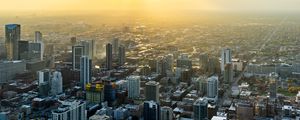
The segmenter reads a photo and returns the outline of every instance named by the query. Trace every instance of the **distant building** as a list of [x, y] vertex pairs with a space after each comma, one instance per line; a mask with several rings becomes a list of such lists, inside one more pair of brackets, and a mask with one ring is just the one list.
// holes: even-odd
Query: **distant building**
[[49, 69], [45, 69], [43, 70], [37, 71], [38, 81], [39, 84], [46, 82], [50, 82], [51, 75], [51, 71]]
[[40, 31], [36, 31], [35, 34], [35, 43], [39, 43], [40, 45], [40, 60], [43, 60], [43, 58], [45, 47], [44, 43], [42, 39], [42, 33]]
[[270, 98], [272, 99], [276, 99], [277, 97], [277, 80], [279, 76], [277, 73], [273, 72], [274, 73], [270, 73], [269, 78], [270, 82], [269, 80], [269, 86]]
[[189, 58], [187, 53], [182, 53], [184, 54], [181, 54], [177, 60], [177, 66], [175, 67], [186, 68], [190, 68], [188, 69], [192, 68], [192, 62]]
[[223, 48], [225, 49], [222, 49], [221, 54], [221, 71], [223, 75], [224, 69], [225, 71], [225, 66], [227, 63], [231, 63], [232, 61], [232, 54], [231, 49], [227, 48]]
[[160, 120], [173, 120], [173, 112], [172, 108], [166, 106], [162, 106], [164, 107], [161, 107], [160, 114]]
[[172, 71], [173, 73], [174, 65], [174, 55], [173, 54], [169, 54], [165, 56], [166, 62], [167, 66], [166, 64], [166, 68], [168, 71]]
[[208, 71], [209, 63], [209, 57], [207, 53], [203, 53], [199, 55], [199, 64], [201, 69], [205, 71], [203, 72], [207, 72]]
[[80, 45], [83, 46], [84, 46], [84, 55], [89, 57], [89, 59], [93, 59], [93, 58], [95, 54], [95, 41], [93, 40], [89, 40], [91, 41], [80, 41]]
[[90, 83], [91, 81], [91, 60], [86, 56], [82, 56], [80, 59], [80, 82], [81, 86], [85, 91], [86, 84]]
[[234, 72], [233, 71], [233, 67], [232, 63], [229, 63], [225, 64], [225, 66], [224, 75], [223, 73], [224, 77], [224, 83], [231, 85], [231, 83], [233, 80]]
[[144, 103], [144, 107], [143, 114], [144, 120], [160, 120], [160, 107], [158, 103], [153, 101], [145, 101]]
[[126, 54], [125, 47], [122, 45], [121, 44], [119, 48], [118, 61], [119, 66], [120, 65], [124, 65], [125, 63], [126, 58]]
[[8, 24], [6, 25], [5, 26], [5, 36], [6, 52], [7, 60], [18, 60], [19, 55], [18, 46], [19, 48], [18, 44], [18, 41], [20, 41], [21, 33], [21, 26], [18, 24]]
[[71, 100], [67, 101], [62, 101], [62, 105], [58, 107], [58, 109], [53, 110], [52, 113], [52, 120], [87, 120], [86, 106], [86, 102], [78, 100]]
[[113, 69], [112, 68], [112, 64], [113, 60], [112, 55], [112, 46], [109, 42], [106, 46], [106, 68], [109, 70]]
[[193, 112], [194, 112], [193, 116], [194, 120], [208, 120], [208, 100], [205, 98], [200, 98], [196, 100], [193, 105]]
[[18, 50], [19, 48], [18, 53], [19, 51], [19, 55], [18, 59], [21, 60], [28, 60], [29, 58], [29, 42], [27, 41], [19, 41], [18, 46], [19, 44]]
[[154, 81], [150, 81], [146, 83], [146, 87], [145, 92], [146, 100], [149, 101], [154, 100], [152, 101], [159, 102], [159, 83]]
[[210, 98], [217, 98], [218, 94], [218, 77], [216, 76], [212, 76], [208, 78], [207, 83], [207, 97]]
[[237, 103], [237, 114], [236, 112], [237, 116], [237, 119], [242, 120], [240, 119], [245, 120], [253, 120], [254, 116], [254, 108], [252, 104], [251, 103], [243, 102], [239, 102], [241, 103]]
[[43, 43], [29, 43], [29, 50], [28, 57], [32, 60], [43, 60], [43, 52], [42, 54], [43, 50], [42, 51], [43, 47]]
[[128, 78], [127, 76], [128, 84], [128, 98], [132, 99], [139, 98], [140, 94], [140, 76], [129, 76]]
[[118, 38], [114, 38], [112, 41], [112, 54], [117, 55], [118, 53], [119, 43], [119, 39]]
[[84, 46], [72, 46], [72, 62], [73, 70], [79, 70], [80, 68], [80, 59], [83, 55], [84, 57]]

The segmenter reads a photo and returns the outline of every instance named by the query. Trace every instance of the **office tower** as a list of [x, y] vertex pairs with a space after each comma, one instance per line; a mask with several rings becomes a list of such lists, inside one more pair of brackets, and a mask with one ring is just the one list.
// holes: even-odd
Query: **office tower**
[[114, 38], [112, 42], [112, 47], [113, 51], [112, 49], [112, 54], [117, 55], [118, 53], [119, 43], [119, 39], [118, 38]]
[[154, 81], [150, 81], [146, 83], [145, 96], [147, 101], [151, 101], [152, 100], [159, 103], [159, 83]]
[[93, 59], [95, 52], [94, 54], [95, 41], [93, 40], [89, 40], [91, 41], [80, 41], [80, 45], [84, 46], [84, 55], [89, 57], [89, 59]]
[[156, 63], [157, 61], [156, 66], [156, 73], [157, 73], [163, 76], [166, 76], [167, 70], [167, 62], [165, 58], [166, 57], [160, 56], [158, 57]]
[[193, 112], [194, 112], [193, 116], [194, 120], [208, 120], [208, 100], [205, 98], [200, 98], [196, 100], [193, 105]]
[[151, 59], [148, 61], [149, 67], [150, 65], [151, 72], [157, 72], [157, 60], [155, 59]]
[[173, 54], [169, 54], [165, 56], [167, 67], [166, 68], [167, 70], [172, 72], [174, 67], [174, 63], [173, 65], [174, 61], [174, 57]]
[[90, 82], [91, 76], [91, 60], [86, 56], [82, 56], [80, 59], [80, 82], [81, 86], [85, 91], [86, 84], [90, 83], [91, 81]]
[[233, 71], [233, 67], [232, 63], [227, 63], [226, 65], [225, 63], [224, 77], [224, 81], [223, 82], [227, 84], [231, 85], [231, 83], [233, 80], [233, 73], [234, 75]]
[[42, 48], [43, 50], [42, 45], [42, 43], [29, 43], [29, 59], [34, 60], [42, 60], [43, 58], [42, 53]]
[[128, 84], [128, 88], [127, 86], [128, 90], [128, 98], [132, 99], [139, 98], [140, 94], [140, 76], [129, 76], [128, 78], [127, 76]]
[[202, 53], [201, 55], [200, 53], [199, 60], [199, 65], [201, 69], [205, 72], [209, 71], [208, 70], [209, 64], [209, 57], [207, 53]]
[[72, 46], [72, 62], [73, 70], [79, 70], [80, 68], [80, 59], [84, 54], [84, 46]]
[[58, 109], [56, 109], [52, 111], [52, 120], [87, 120], [86, 103], [85, 101], [77, 100], [70, 100], [66, 101], [62, 101], [62, 105], [59, 106]]
[[199, 91], [200, 95], [206, 95], [207, 93], [207, 77], [199, 77], [198, 79], [199, 87]]
[[278, 74], [274, 72], [272, 72], [271, 74], [270, 72], [269, 79], [269, 86], [270, 98], [272, 99], [276, 99], [277, 97], [277, 84]]
[[91, 103], [98, 104], [102, 102], [104, 102], [104, 84], [100, 83], [88, 83], [86, 86], [86, 100]]
[[145, 101], [144, 103], [144, 107], [143, 114], [144, 120], [160, 120], [160, 106], [157, 102], [151, 101]]
[[126, 58], [125, 47], [122, 45], [121, 44], [119, 48], [118, 61], [119, 66], [120, 65], [124, 65], [125, 63]]
[[166, 106], [162, 106], [164, 107], [161, 107], [160, 114], [160, 120], [173, 120], [173, 112], [172, 108]]
[[39, 43], [42, 42], [42, 33], [39, 31], [35, 31], [35, 43]]
[[21, 60], [28, 60], [29, 58], [28, 59], [29, 49], [29, 42], [27, 41], [18, 41], [18, 47], [19, 45], [18, 50], [19, 55], [18, 59]]
[[236, 115], [238, 120], [253, 120], [254, 118], [254, 108], [252, 103], [246, 102], [240, 102], [238, 103], [237, 104]]
[[62, 93], [63, 91], [63, 85], [62, 76], [61, 72], [56, 71], [54, 72], [53, 73], [51, 84], [51, 91], [52, 95], [56, 95]]
[[112, 56], [112, 46], [109, 42], [106, 46], [106, 68], [109, 70], [113, 69], [112, 68], [112, 59], [113, 61]]
[[175, 67], [186, 68], [190, 68], [188, 69], [192, 68], [192, 62], [189, 58], [187, 53], [184, 53], [180, 55], [177, 60], [177, 66]]
[[39, 82], [38, 81], [39, 84], [42, 83], [46, 82], [50, 82], [51, 75], [51, 71], [49, 69], [45, 69], [37, 72], [38, 76], [38, 80]]
[[231, 49], [227, 48], [223, 49], [222, 48], [221, 55], [221, 65], [220, 63], [221, 67], [221, 72], [223, 75], [223, 73], [225, 69], [225, 64], [233, 62], [232, 61], [232, 54]]
[[16, 75], [16, 74], [21, 73], [25, 71], [26, 71], [26, 62], [22, 61], [10, 61], [8, 62], [0, 62], [0, 83], [5, 83], [9, 81], [10, 80], [11, 80], [15, 79]]
[[18, 54], [19, 51], [18, 46], [18, 41], [20, 41], [21, 31], [21, 26], [18, 24], [9, 24], [5, 25], [5, 39], [6, 51], [6, 55], [8, 60], [18, 60], [19, 55]]
[[212, 76], [208, 78], [207, 83], [207, 97], [210, 98], [217, 98], [218, 94], [218, 77], [216, 76]]
[[39, 43], [40, 45], [40, 60], [43, 60], [44, 50], [44, 44], [42, 38], [42, 33], [40, 31], [36, 31], [35, 34], [35, 43]]
[[109, 106], [112, 106], [114, 103], [116, 99], [116, 87], [115, 83], [111, 82], [106, 82], [104, 86], [104, 101], [107, 101]]

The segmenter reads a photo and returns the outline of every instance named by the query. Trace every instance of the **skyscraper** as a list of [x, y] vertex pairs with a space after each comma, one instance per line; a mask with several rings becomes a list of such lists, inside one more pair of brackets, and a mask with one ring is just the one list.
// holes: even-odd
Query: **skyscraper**
[[272, 72], [271, 74], [270, 72], [269, 79], [269, 86], [270, 98], [273, 99], [273, 100], [277, 98], [277, 84], [278, 74], [274, 72]]
[[90, 82], [91, 76], [91, 60], [86, 56], [82, 56], [80, 59], [80, 82], [81, 86], [85, 91], [86, 84], [90, 83], [91, 81]]
[[205, 98], [200, 98], [196, 100], [193, 105], [193, 112], [194, 112], [193, 116], [194, 120], [208, 120], [208, 111], [207, 113], [208, 105], [208, 100]]
[[88, 41], [80, 41], [80, 45], [83, 46], [84, 46], [84, 55], [89, 57], [89, 59], [93, 59], [95, 52], [94, 54], [95, 44], [94, 40], [90, 40]]
[[166, 106], [162, 106], [164, 107], [161, 107], [160, 114], [160, 120], [173, 120], [173, 112], [172, 108]]
[[221, 55], [221, 65], [220, 63], [221, 67], [221, 72], [223, 75], [223, 73], [225, 69], [225, 64], [233, 62], [232, 61], [232, 54], [231, 49], [227, 48], [223, 49], [222, 48]]
[[154, 81], [150, 81], [146, 83], [146, 87], [145, 92], [146, 100], [149, 101], [154, 100], [152, 101], [159, 102], [159, 83]]
[[127, 76], [128, 84], [128, 98], [133, 99], [135, 98], [139, 98], [140, 92], [140, 76], [129, 76], [128, 78]]
[[52, 83], [51, 86], [51, 93], [52, 95], [56, 95], [62, 93], [63, 91], [63, 85], [62, 76], [61, 72], [56, 71], [52, 73], [54, 74], [53, 75], [51, 83]]
[[112, 68], [112, 46], [109, 42], [106, 46], [106, 68], [109, 70], [113, 69]]
[[73, 70], [79, 70], [80, 68], [80, 59], [84, 54], [84, 46], [72, 46], [72, 60]]
[[51, 75], [50, 76], [51, 73], [49, 69], [45, 69], [37, 72], [38, 76], [39, 85], [40, 83], [49, 82], [50, 81]]
[[200, 53], [199, 60], [200, 64], [199, 64], [201, 69], [205, 72], [209, 71], [208, 70], [209, 64], [209, 57], [207, 53], [202, 53], [201, 55]]
[[40, 31], [36, 31], [35, 34], [35, 43], [39, 43], [40, 45], [40, 49], [39, 54], [40, 52], [40, 60], [43, 60], [44, 50], [44, 44], [42, 40], [42, 33]]
[[18, 50], [19, 48], [18, 52], [19, 54], [17, 55], [19, 55], [18, 59], [21, 60], [25, 60], [23, 59], [28, 60], [29, 56], [28, 58], [29, 50], [29, 42], [27, 41], [18, 41], [18, 47], [19, 45]]
[[188, 69], [192, 68], [192, 62], [189, 58], [187, 53], [184, 53], [180, 55], [177, 60], [177, 66], [175, 67], [186, 68], [190, 68]]
[[233, 73], [234, 75], [233, 71], [233, 67], [232, 63], [227, 63], [226, 65], [225, 63], [224, 77], [224, 83], [231, 85], [231, 83], [233, 80]]
[[218, 94], [218, 77], [216, 76], [212, 76], [208, 78], [207, 85], [207, 97], [210, 98], [217, 98]]
[[112, 54], [117, 55], [118, 53], [119, 43], [119, 39], [118, 38], [114, 38], [112, 41], [112, 50], [113, 48]]
[[7, 24], [9, 25], [5, 25], [5, 37], [6, 51], [6, 55], [8, 60], [18, 60], [19, 55], [18, 54], [19, 51], [18, 46], [19, 48], [18, 44], [18, 41], [20, 41], [21, 32], [20, 29], [21, 31], [21, 26], [18, 24]]
[[119, 48], [118, 61], [119, 66], [120, 65], [124, 65], [125, 64], [126, 56], [125, 51], [125, 47], [122, 45], [121, 44]]
[[144, 107], [143, 114], [144, 120], [160, 120], [160, 107], [158, 103], [153, 101], [145, 101], [144, 103]]

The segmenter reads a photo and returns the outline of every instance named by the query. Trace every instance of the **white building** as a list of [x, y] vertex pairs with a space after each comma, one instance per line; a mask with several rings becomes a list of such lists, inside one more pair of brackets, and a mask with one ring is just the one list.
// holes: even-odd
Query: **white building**
[[61, 72], [56, 71], [52, 73], [54, 74], [53, 75], [51, 85], [51, 91], [52, 95], [56, 95], [62, 93], [63, 91], [63, 85], [62, 76]]
[[87, 120], [86, 106], [86, 102], [85, 101], [77, 100], [68, 100], [66, 101], [59, 101], [63, 104], [57, 109], [52, 111], [52, 120]]
[[129, 76], [128, 78], [127, 76], [128, 84], [128, 88], [127, 86], [128, 90], [128, 98], [132, 98], [131, 99], [135, 98], [139, 98], [140, 94], [140, 76]]
[[207, 85], [207, 97], [210, 98], [217, 98], [218, 94], [218, 77], [216, 76], [212, 76], [208, 78]]

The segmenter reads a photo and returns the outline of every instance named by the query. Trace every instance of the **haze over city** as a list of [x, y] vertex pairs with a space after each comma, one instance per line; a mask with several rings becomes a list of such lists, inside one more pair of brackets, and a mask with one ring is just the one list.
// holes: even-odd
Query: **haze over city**
[[53, 120], [300, 120], [300, 11], [300, 0], [1, 0], [0, 5], [0, 47], [0, 120], [26, 120], [30, 119]]

